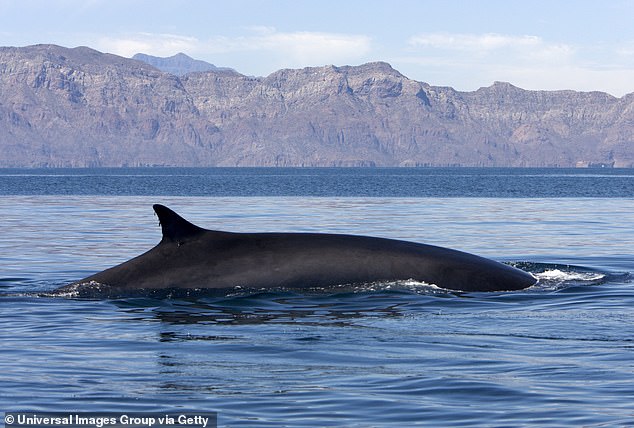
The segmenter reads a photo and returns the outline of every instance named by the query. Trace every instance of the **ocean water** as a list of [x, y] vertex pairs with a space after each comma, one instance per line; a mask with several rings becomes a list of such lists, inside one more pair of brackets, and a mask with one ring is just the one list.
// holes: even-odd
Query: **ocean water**
[[[434, 426], [495, 427], [541, 426], [578, 427], [634, 426], [634, 170], [444, 169], [134, 169], [126, 170], [0, 170], [0, 410], [135, 412], [216, 411], [220, 427], [331, 427]], [[143, 253], [160, 240], [160, 228], [150, 205], [162, 202], [201, 227], [234, 231], [279, 231], [354, 233], [423, 242], [460, 249], [520, 266], [541, 278], [538, 286], [518, 292], [456, 293], [405, 281], [301, 292], [282, 291], [182, 298], [77, 299], [47, 296], [48, 291]]]

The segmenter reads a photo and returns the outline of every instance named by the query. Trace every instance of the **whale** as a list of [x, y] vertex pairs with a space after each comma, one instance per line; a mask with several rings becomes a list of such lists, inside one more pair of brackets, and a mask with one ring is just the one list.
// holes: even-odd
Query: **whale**
[[521, 290], [536, 285], [537, 279], [531, 274], [507, 264], [457, 250], [421, 243], [370, 236], [320, 233], [243, 233], [204, 229], [188, 221], [166, 206], [156, 204], [152, 206], [158, 218], [162, 232], [161, 241], [148, 251], [125, 262], [59, 288], [55, 293], [71, 293], [75, 295], [123, 296], [159, 290], [198, 290], [228, 293], [235, 290], [308, 289], [358, 284], [369, 284], [386, 281], [405, 281], [412, 280], [449, 290], [467, 292], [485, 292]]

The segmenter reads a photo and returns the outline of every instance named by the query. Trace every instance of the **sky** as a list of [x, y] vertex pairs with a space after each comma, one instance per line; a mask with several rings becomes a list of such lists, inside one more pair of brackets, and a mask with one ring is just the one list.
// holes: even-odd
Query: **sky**
[[619, 97], [634, 92], [634, 0], [268, 0], [0, 0], [0, 46], [23, 46], [42, 43], [51, 43], [69, 47], [88, 46], [101, 51], [129, 57], [139, 52], [159, 56], [170, 56], [180, 52], [222, 67], [231, 67], [246, 75], [265, 76], [279, 69], [329, 65], [358, 65], [373, 61], [385, 61], [409, 78], [439, 86], [449, 86], [468, 92], [501, 80], [529, 90], [554, 90], [603, 91]]

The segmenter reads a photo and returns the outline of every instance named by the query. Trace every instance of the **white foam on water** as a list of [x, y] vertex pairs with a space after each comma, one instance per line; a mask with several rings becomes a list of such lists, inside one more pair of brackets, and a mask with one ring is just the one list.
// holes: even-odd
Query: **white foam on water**
[[558, 269], [551, 269], [540, 273], [533, 273], [533, 275], [541, 281], [557, 282], [574, 281], [595, 282], [604, 279], [606, 275], [599, 272], [584, 272], [566, 271]]

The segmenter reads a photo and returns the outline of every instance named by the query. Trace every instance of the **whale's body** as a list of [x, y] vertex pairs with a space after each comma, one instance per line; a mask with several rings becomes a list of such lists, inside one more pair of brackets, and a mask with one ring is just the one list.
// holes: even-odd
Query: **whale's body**
[[516, 268], [488, 259], [456, 250], [406, 241], [354, 235], [307, 233], [235, 233], [203, 229], [190, 223], [168, 208], [161, 205], [154, 205], [164, 234], [160, 243], [149, 251], [128, 261], [58, 289], [59, 292], [97, 290], [104, 295], [124, 295], [143, 290], [172, 289], [263, 289], [280, 288], [301, 289], [382, 281], [415, 280], [451, 290], [468, 291], [506, 291], [524, 289], [538, 282], [532, 275]]

